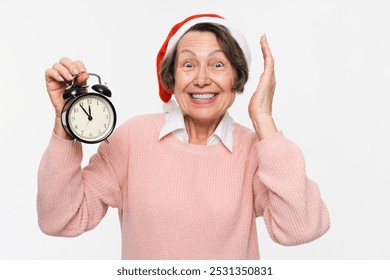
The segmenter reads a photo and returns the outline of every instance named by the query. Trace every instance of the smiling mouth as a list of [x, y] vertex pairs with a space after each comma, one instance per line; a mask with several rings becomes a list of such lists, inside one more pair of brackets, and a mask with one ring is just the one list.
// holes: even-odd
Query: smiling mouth
[[210, 100], [215, 98], [217, 94], [190, 94], [192, 98], [192, 99], [199, 100]]

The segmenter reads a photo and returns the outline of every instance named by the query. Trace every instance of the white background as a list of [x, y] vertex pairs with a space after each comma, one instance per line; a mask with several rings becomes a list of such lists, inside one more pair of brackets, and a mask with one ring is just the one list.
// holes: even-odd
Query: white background
[[[262, 70], [262, 58], [258, 42], [261, 34], [266, 33], [276, 61], [277, 88], [274, 103], [274, 116], [279, 129], [300, 146], [305, 155], [308, 175], [318, 183], [331, 215], [331, 229], [325, 236], [311, 243], [295, 247], [284, 247], [272, 242], [267, 233], [262, 219], [257, 219], [261, 258], [269, 259], [390, 259], [390, 174], [389, 170], [390, 118], [389, 108], [390, 21], [387, 1], [251, 1], [247, 0], [233, 1], [170, 0], [160, 1], [100, 1], [2, 0], [0, 4], [0, 85], [2, 89], [0, 117], [0, 259], [119, 259], [121, 245], [119, 224], [116, 209], [110, 209], [105, 218], [94, 230], [76, 238], [61, 238], [45, 236], [38, 227], [36, 209], [37, 171], [40, 158], [50, 138], [55, 115], [45, 89], [44, 71], [63, 56], [83, 60], [89, 71], [99, 73], [112, 91], [120, 123], [135, 115], [160, 112], [162, 103], [158, 98], [155, 65], [155, 57], [171, 27], [188, 16], [197, 13], [217, 13], [238, 23], [251, 45], [253, 59], [250, 80], [243, 95], [238, 97], [230, 112], [236, 121], [250, 127], [247, 105]], [[85, 146], [85, 164], [98, 146]]]

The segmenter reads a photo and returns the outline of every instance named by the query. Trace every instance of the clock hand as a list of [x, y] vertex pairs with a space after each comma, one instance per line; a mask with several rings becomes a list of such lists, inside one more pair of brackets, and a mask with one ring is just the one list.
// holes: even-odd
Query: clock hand
[[89, 117], [92, 118], [91, 112], [91, 108], [89, 104]]
[[90, 121], [92, 120], [92, 116], [89, 114], [88, 113], [80, 103], [80, 106], [85, 113], [87, 114], [89, 122]]
[[89, 115], [88, 113], [81, 104], [79, 104], [82, 109], [87, 115], [88, 117]]

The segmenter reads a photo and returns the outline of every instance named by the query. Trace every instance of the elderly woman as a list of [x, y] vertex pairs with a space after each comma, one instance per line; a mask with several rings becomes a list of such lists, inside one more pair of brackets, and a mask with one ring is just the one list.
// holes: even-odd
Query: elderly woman
[[39, 225], [46, 234], [60, 236], [76, 236], [97, 226], [110, 206], [118, 209], [122, 236], [122, 259], [260, 259], [255, 218], [263, 217], [270, 236], [275, 242], [285, 245], [296, 245], [312, 241], [325, 233], [329, 226], [328, 212], [321, 198], [317, 185], [306, 176], [304, 158], [298, 147], [277, 131], [272, 115], [272, 102], [275, 86], [273, 59], [265, 35], [260, 41], [264, 59], [264, 72], [249, 105], [249, 114], [254, 126], [254, 131], [235, 123], [226, 111], [234, 102], [237, 93], [243, 91], [248, 75], [250, 52], [244, 38], [228, 21], [217, 15], [193, 15], [173, 27], [157, 57], [158, 76], [161, 100], [168, 102], [173, 94], [179, 106], [166, 113], [145, 115], [132, 118], [117, 129], [110, 138], [110, 144], [102, 143], [88, 165], [82, 169], [82, 144], [73, 144], [61, 125], [60, 116], [63, 105], [62, 94], [68, 81], [80, 73], [77, 83], [84, 83], [88, 77], [83, 63], [65, 58], [46, 71], [47, 89], [56, 112], [54, 133], [42, 159], [39, 171], [38, 203]]

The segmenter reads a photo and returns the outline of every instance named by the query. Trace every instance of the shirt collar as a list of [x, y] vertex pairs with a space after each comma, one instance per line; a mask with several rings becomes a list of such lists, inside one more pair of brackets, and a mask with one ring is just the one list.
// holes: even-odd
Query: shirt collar
[[[166, 120], [160, 132], [159, 137], [160, 140], [167, 135], [172, 133], [180, 140], [184, 142], [188, 143], [188, 135], [186, 131], [183, 114], [179, 106], [169, 111], [166, 117]], [[233, 147], [233, 126], [234, 122], [231, 116], [226, 112], [214, 132], [209, 138], [206, 145], [213, 145], [218, 143], [221, 141], [228, 150], [232, 153]]]

